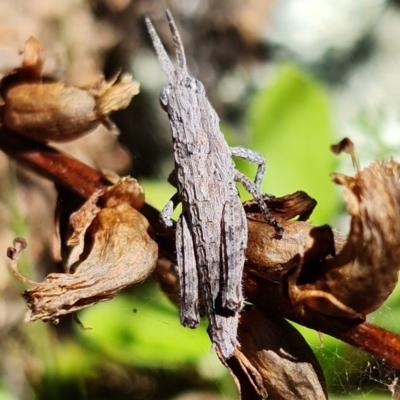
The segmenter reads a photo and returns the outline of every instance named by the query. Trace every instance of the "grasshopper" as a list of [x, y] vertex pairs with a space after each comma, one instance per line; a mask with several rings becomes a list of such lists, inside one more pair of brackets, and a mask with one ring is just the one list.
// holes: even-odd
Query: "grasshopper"
[[[169, 84], [162, 89], [160, 96], [161, 105], [168, 115], [172, 133], [175, 167], [168, 180], [178, 189], [176, 193], [165, 206], [161, 213], [161, 219], [166, 227], [173, 227], [172, 215], [176, 206], [182, 202], [182, 213], [176, 225], [176, 240], [177, 260], [180, 283], [180, 317], [182, 325], [195, 329], [199, 323], [199, 289], [201, 292], [205, 313], [209, 321], [208, 332], [213, 344], [226, 360], [230, 358], [238, 344], [237, 339], [238, 313], [243, 307], [243, 297], [241, 283], [247, 243], [247, 225], [246, 216], [235, 184], [239, 181], [256, 200], [266, 220], [275, 228], [277, 237], [281, 237], [283, 231], [281, 225], [273, 219], [263, 199], [263, 195], [260, 189], [266, 166], [264, 157], [258, 153], [239, 147], [229, 147], [220, 129], [218, 116], [208, 100], [202, 83], [197, 79], [189, 76], [183, 45], [171, 13], [168, 9], [166, 14], [174, 42], [178, 69], [174, 68], [150, 20], [146, 17], [146, 24], [161, 66], [168, 78]], [[259, 164], [254, 182], [235, 169], [232, 156], [236, 156]]]

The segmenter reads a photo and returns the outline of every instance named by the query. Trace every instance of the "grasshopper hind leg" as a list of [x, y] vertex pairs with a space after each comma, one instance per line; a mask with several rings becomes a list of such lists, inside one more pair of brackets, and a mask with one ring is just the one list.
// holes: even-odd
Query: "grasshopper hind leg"
[[198, 274], [196, 265], [196, 261], [192, 236], [189, 230], [185, 216], [182, 214], [177, 223], [176, 232], [177, 263], [178, 265], [180, 285], [180, 317], [182, 325], [192, 328], [196, 328], [198, 326], [200, 319], [198, 311], [198, 299], [199, 295], [198, 290]]
[[272, 216], [268, 207], [265, 203], [263, 194], [261, 192], [253, 182], [247, 177], [240, 172], [235, 169], [234, 181], [242, 184], [245, 189], [252, 195], [257, 202], [263, 215], [265, 219], [275, 230], [277, 238], [282, 238], [283, 232], [283, 228], [281, 224]]
[[259, 153], [252, 150], [241, 147], [231, 147], [230, 149], [233, 156], [238, 157], [258, 165], [256, 176], [254, 182], [254, 183], [259, 191], [263, 180], [266, 168], [266, 161], [264, 157]]
[[221, 257], [222, 279], [221, 283], [222, 289], [221, 297], [222, 313], [224, 312], [233, 315], [241, 310], [243, 306], [243, 298], [241, 281], [245, 259], [245, 251], [247, 244], [247, 223], [245, 214], [240, 200], [236, 197], [231, 197], [224, 206], [222, 221], [221, 250]]

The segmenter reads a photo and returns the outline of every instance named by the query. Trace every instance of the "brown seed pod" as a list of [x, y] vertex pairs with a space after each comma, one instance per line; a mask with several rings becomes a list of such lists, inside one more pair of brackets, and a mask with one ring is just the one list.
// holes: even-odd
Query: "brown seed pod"
[[5, 90], [2, 117], [3, 124], [9, 129], [31, 139], [43, 142], [50, 141], [63, 142], [75, 139], [91, 132], [102, 123], [114, 131], [114, 126], [108, 118], [108, 114], [113, 111], [124, 108], [128, 105], [133, 95], [138, 93], [139, 85], [131, 80], [130, 75], [125, 75], [123, 80], [111, 88], [104, 91], [99, 95], [93, 94], [92, 91], [66, 85], [60, 82], [54, 83], [21, 83]]
[[62, 83], [38, 84], [22, 83], [6, 91], [2, 123], [8, 128], [28, 138], [40, 141], [68, 141], [95, 129], [101, 123], [95, 112], [96, 103], [95, 99], [89, 92], [73, 87], [67, 87]]
[[84, 87], [69, 86], [62, 82], [43, 83], [40, 78], [44, 60], [44, 50], [40, 43], [34, 38], [27, 40], [22, 67], [12, 72], [2, 80], [1, 90], [4, 103], [1, 112], [1, 121], [5, 127], [31, 139], [43, 142], [51, 141], [62, 142], [73, 140], [92, 131], [102, 123], [114, 132], [118, 132], [108, 116], [111, 112], [125, 108], [129, 105], [131, 98], [139, 92], [139, 84], [133, 81], [131, 76], [127, 74], [123, 75], [118, 83], [116, 83], [119, 73], [108, 82], [102, 77], [96, 82], [89, 84]]

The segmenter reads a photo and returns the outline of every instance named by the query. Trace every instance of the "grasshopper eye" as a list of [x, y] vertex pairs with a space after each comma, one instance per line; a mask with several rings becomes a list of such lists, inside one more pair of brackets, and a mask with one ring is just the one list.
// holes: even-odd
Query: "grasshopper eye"
[[170, 87], [169, 86], [165, 86], [161, 91], [159, 99], [160, 101], [161, 106], [165, 112], [166, 110], [167, 112], [168, 100], [170, 91]]
[[196, 93], [199, 93], [201, 95], [205, 95], [206, 93], [204, 86], [201, 81], [200, 81], [196, 79], [195, 78], [196, 88]]

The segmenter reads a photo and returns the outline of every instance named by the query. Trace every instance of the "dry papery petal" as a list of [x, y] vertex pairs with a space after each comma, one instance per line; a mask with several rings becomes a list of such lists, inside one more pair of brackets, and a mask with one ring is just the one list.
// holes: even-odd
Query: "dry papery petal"
[[351, 318], [363, 318], [378, 308], [389, 296], [397, 284], [400, 265], [400, 203], [399, 164], [391, 160], [384, 162], [376, 161], [367, 168], [359, 171], [352, 148], [352, 143], [347, 139], [337, 146], [336, 150], [345, 150], [351, 154], [357, 171], [353, 177], [340, 174], [333, 174], [332, 179], [336, 183], [344, 186], [344, 198], [347, 204], [347, 211], [352, 216], [349, 236], [344, 246], [335, 257], [321, 262], [319, 268], [311, 270], [308, 265], [315, 265], [316, 258], [311, 254], [316, 245], [315, 236], [311, 234], [307, 245], [303, 249], [295, 262], [295, 266], [286, 275], [289, 285], [289, 295], [294, 304], [307, 306], [322, 313], [335, 316]]
[[322, 370], [314, 354], [300, 333], [291, 325], [282, 318], [268, 317], [254, 306], [241, 314], [238, 335], [240, 344], [240, 348], [235, 355], [241, 358], [245, 357], [256, 370], [268, 394], [268, 398], [272, 400], [323, 399], [327, 398], [326, 384]]
[[97, 204], [100, 197], [104, 194], [104, 190], [98, 190], [82, 205], [80, 209], [70, 215], [69, 222], [72, 229], [72, 233], [67, 242], [67, 245], [72, 247], [72, 248], [65, 266], [65, 271], [69, 272], [72, 265], [78, 261], [84, 250], [85, 244], [85, 236], [88, 229], [97, 215], [102, 210]]
[[22, 61], [22, 65], [19, 71], [21, 73], [33, 80], [40, 80], [42, 73], [45, 60], [45, 50], [43, 46], [40, 41], [35, 38], [36, 37], [31, 36], [26, 42]]
[[44, 48], [35, 38], [30, 38], [26, 44], [22, 67], [12, 72], [2, 80], [2, 95], [4, 102], [1, 112], [2, 123], [8, 128], [28, 138], [43, 142], [51, 141], [62, 142], [73, 140], [91, 132], [102, 123], [115, 133], [119, 133], [108, 117], [111, 112], [127, 108], [133, 96], [139, 93], [139, 84], [132, 80], [131, 75], [125, 73], [117, 83], [118, 73], [109, 81], [105, 81], [102, 75], [97, 81], [80, 87], [68, 85], [63, 82], [42, 82], [41, 75], [44, 59]]
[[129, 177], [124, 177], [113, 185], [105, 189], [104, 193], [101, 198], [101, 202], [104, 207], [113, 207], [120, 203], [124, 202], [128, 203], [137, 210], [140, 210], [143, 206], [145, 202], [145, 197], [143, 188], [139, 184], [136, 179]]
[[[264, 200], [274, 217], [280, 220], [289, 220], [294, 218], [298, 221], [307, 221], [317, 204], [316, 200], [312, 198], [306, 193], [303, 191], [297, 191], [297, 192], [280, 197], [270, 197], [266, 196]], [[257, 200], [251, 200], [243, 203], [244, 208], [248, 218], [264, 221], [266, 220], [260, 213], [260, 209]]]
[[78, 260], [84, 250], [86, 232], [94, 219], [102, 208], [112, 208], [124, 203], [128, 204], [132, 207], [139, 211], [144, 204], [145, 198], [143, 189], [139, 184], [136, 179], [129, 177], [124, 177], [116, 182], [115, 184], [104, 189], [96, 191], [83, 205], [80, 209], [71, 215], [70, 220], [70, 224], [73, 231], [66, 245], [73, 247], [66, 264], [66, 269], [68, 273], [72, 265]]
[[[109, 189], [108, 196], [105, 200], [106, 206], [98, 211], [94, 206], [94, 197], [89, 200], [89, 206], [84, 205], [80, 217], [75, 219], [79, 232], [74, 241], [78, 246], [84, 242], [79, 261], [74, 264], [74, 274], [53, 273], [48, 275], [43, 282], [39, 283], [30, 281], [20, 275], [17, 269], [17, 259], [22, 247], [16, 242], [19, 247], [9, 249], [8, 253], [12, 261], [12, 269], [19, 280], [35, 287], [23, 293], [29, 308], [26, 317], [27, 321], [38, 320], [58, 322], [59, 317], [101, 301], [109, 300], [126, 287], [142, 281], [148, 277], [154, 269], [158, 254], [158, 249], [156, 244], [149, 236], [147, 232], [149, 224], [145, 217], [131, 205], [128, 199], [140, 197], [144, 194], [132, 195], [137, 182], [129, 177], [116, 184], [113, 197], [113, 187]], [[127, 188], [127, 195], [121, 189], [124, 184]], [[112, 206], [108, 204], [109, 197], [113, 198]], [[119, 193], [120, 202], [116, 200], [115, 193]], [[99, 195], [99, 204], [103, 198]], [[90, 222], [88, 227], [85, 219]]]

